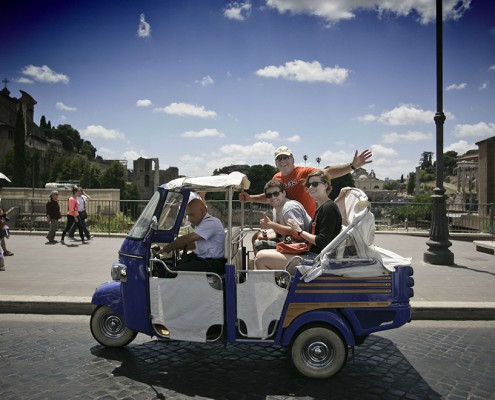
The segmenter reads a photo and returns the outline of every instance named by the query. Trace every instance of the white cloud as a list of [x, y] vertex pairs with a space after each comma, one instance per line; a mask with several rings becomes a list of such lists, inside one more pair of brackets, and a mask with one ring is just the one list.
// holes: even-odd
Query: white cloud
[[146, 157], [143, 152], [141, 152], [139, 153], [134, 150], [128, 150], [123, 153], [122, 153], [121, 157], [122, 159], [126, 159], [129, 162], [136, 160], [141, 157]]
[[495, 123], [480, 122], [474, 125], [464, 124], [459, 124], [454, 127], [454, 134], [459, 137], [489, 137], [495, 135]]
[[293, 143], [299, 143], [301, 141], [301, 137], [298, 135], [294, 135], [287, 138], [287, 140], [288, 142]]
[[452, 84], [446, 87], [446, 91], [457, 90], [461, 90], [466, 88], [467, 87], [467, 83], [461, 83], [459, 84]]
[[138, 99], [136, 103], [136, 106], [139, 107], [150, 107], [152, 104], [151, 100], [147, 99]]
[[279, 66], [268, 66], [258, 70], [255, 72], [259, 76], [269, 78], [281, 78], [294, 81], [303, 82], [324, 82], [339, 85], [344, 83], [348, 77], [349, 73], [347, 69], [336, 66], [333, 68], [325, 67], [324, 69], [318, 61], [308, 62], [300, 60], [293, 60], [295, 61], [286, 62], [285, 65]]
[[324, 167], [330, 165], [339, 165], [348, 163], [353, 160], [354, 152], [346, 152], [341, 150], [336, 152], [334, 151], [326, 151], [320, 155], [321, 158], [320, 167]]
[[69, 84], [69, 78], [68, 76], [54, 71], [46, 65], [40, 67], [32, 65], [28, 65], [22, 69], [21, 73], [27, 76], [35, 81], [46, 83], [52, 83], [50, 84], [60, 83]]
[[182, 116], [190, 116], [202, 118], [214, 118], [218, 115], [215, 111], [207, 110], [206, 111], [204, 106], [199, 106], [186, 103], [171, 103], [170, 105], [162, 108], [157, 108], [153, 111], [158, 112], [162, 112], [168, 114]]
[[201, 85], [202, 86], [206, 86], [214, 84], [214, 80], [208, 75], [199, 80], [195, 81], [195, 83], [197, 83]]
[[59, 118], [59, 120], [63, 121], [67, 120], [67, 117], [64, 115], [60, 115]]
[[[389, 111], [385, 111], [380, 115], [376, 116], [369, 114], [357, 117], [358, 121], [367, 122], [376, 121], [386, 125], [411, 125], [427, 123], [433, 125], [435, 112], [421, 109], [411, 105], [403, 104]], [[446, 113], [450, 118], [454, 118], [453, 115]]]
[[57, 102], [56, 104], [56, 108], [61, 110], [68, 111], [75, 111], [78, 109], [75, 107], [71, 107], [67, 106], [63, 103], [61, 102]]
[[473, 143], [469, 143], [463, 140], [461, 140], [457, 142], [450, 145], [446, 147], [444, 147], [444, 152], [451, 151], [456, 151], [459, 155], [463, 155], [464, 154], [469, 150], [476, 150], [477, 146]]
[[[372, 11], [376, 11], [379, 17], [387, 12], [399, 16], [406, 16], [410, 14], [415, 10], [419, 16], [418, 21], [424, 24], [434, 22], [436, 14], [434, 1], [416, 0], [399, 1], [381, 0], [334, 0], [330, 1], [320, 0], [267, 0], [267, 6], [275, 9], [281, 13], [304, 14], [319, 17], [325, 20], [329, 23], [333, 23], [343, 20], [349, 20], [355, 18], [355, 13], [360, 10]], [[471, 0], [443, 0], [443, 11], [445, 20], [453, 19], [457, 20], [470, 8]]]
[[364, 114], [366, 115], [356, 117], [358, 118], [356, 119], [361, 122], [373, 122], [379, 119], [378, 118], [378, 117], [374, 115], [370, 114]]
[[279, 138], [280, 136], [279, 132], [277, 131], [267, 130], [266, 132], [255, 134], [255, 138], [261, 140], [275, 140]]
[[383, 146], [379, 144], [375, 144], [371, 146], [371, 150], [373, 154], [373, 159], [383, 157], [395, 157], [397, 156], [397, 152], [392, 148]]
[[495, 64], [489, 67], [489, 71], [495, 71]]
[[252, 7], [250, 3], [247, 1], [243, 3], [233, 2], [228, 4], [223, 14], [226, 18], [239, 21], [243, 21], [250, 16], [251, 11]]
[[97, 151], [99, 155], [100, 155], [104, 158], [112, 159], [116, 157], [116, 151], [112, 149], [103, 147], [99, 147]]
[[140, 20], [137, 32], [137, 35], [142, 38], [146, 38], [151, 36], [151, 27], [149, 23], [145, 21], [145, 14], [141, 14], [140, 16]]
[[125, 140], [125, 135], [121, 132], [117, 130], [113, 129], [108, 129], [100, 125], [89, 125], [84, 129], [80, 131], [82, 135], [87, 138], [93, 138], [109, 140]]
[[479, 88], [480, 90], [484, 90], [488, 89], [489, 85], [489, 83], [490, 82], [486, 81], [482, 83], [481, 83]]
[[382, 135], [382, 141], [385, 143], [408, 142], [416, 142], [421, 141], [428, 140], [432, 138], [432, 133], [427, 133], [416, 131], [409, 131], [408, 133], [402, 134], [394, 132], [388, 133]]
[[213, 129], [209, 128], [211, 129], [204, 129], [200, 131], [188, 131], [184, 132], [180, 135], [181, 137], [192, 138], [214, 137], [224, 137], [225, 135], [217, 130], [218, 129]]
[[34, 81], [25, 77], [21, 77], [16, 79], [17, 82], [23, 84], [33, 84], [34, 82]]

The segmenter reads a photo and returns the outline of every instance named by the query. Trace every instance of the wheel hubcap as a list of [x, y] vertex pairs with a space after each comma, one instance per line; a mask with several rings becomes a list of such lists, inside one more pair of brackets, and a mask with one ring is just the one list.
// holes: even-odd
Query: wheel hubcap
[[329, 348], [327, 344], [321, 341], [317, 341], [319, 342], [314, 342], [308, 345], [303, 355], [304, 358], [307, 364], [311, 366], [320, 368], [328, 365], [332, 362], [333, 356], [333, 352], [331, 348]]
[[125, 327], [120, 318], [114, 315], [110, 315], [103, 319], [102, 330], [106, 336], [113, 338], [117, 338], [121, 336], [125, 328]]

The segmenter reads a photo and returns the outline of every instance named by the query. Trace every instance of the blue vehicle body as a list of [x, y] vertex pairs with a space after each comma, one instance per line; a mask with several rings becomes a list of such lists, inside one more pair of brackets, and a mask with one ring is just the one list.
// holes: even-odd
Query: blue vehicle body
[[[413, 295], [413, 268], [407, 263], [396, 265], [393, 271], [381, 270], [373, 276], [347, 276], [341, 272], [350, 266], [359, 269], [360, 265], [378, 264], [374, 258], [326, 262], [325, 269], [320, 265], [316, 275], [308, 279], [308, 270], [297, 268], [292, 277], [285, 271], [262, 271], [248, 270], [248, 253], [243, 243], [245, 233], [241, 226], [240, 235], [234, 235], [231, 218], [228, 223], [227, 236], [228, 261], [224, 276], [207, 273], [179, 273], [173, 278], [163, 278], [156, 274], [159, 268], [166, 268], [171, 261], [158, 259], [151, 250], [154, 244], [172, 242], [180, 233], [192, 185], [184, 185], [178, 188], [161, 186], [121, 246], [118, 260], [112, 268], [113, 281], [99, 286], [93, 295], [92, 303], [107, 310], [103, 317], [96, 315], [91, 322], [92, 333], [101, 344], [118, 347], [127, 344], [120, 333], [126, 331], [129, 339], [133, 338], [129, 332], [139, 332], [165, 340], [222, 341], [233, 344], [256, 344], [291, 346], [294, 365], [305, 375], [318, 378], [332, 376], [343, 366], [348, 349], [360, 344], [373, 332], [397, 328], [411, 320], [411, 309], [409, 300]], [[105, 331], [107, 320], [114, 322], [115, 317], [122, 322], [118, 332], [103, 339], [99, 330]], [[215, 316], [210, 327], [208, 318], [202, 310], [206, 301]], [[316, 337], [306, 343], [298, 337], [310, 328]], [[181, 322], [180, 315], [198, 322], [198, 327], [191, 328], [191, 321]], [[181, 309], [183, 301], [191, 303], [190, 313]], [[285, 284], [281, 284], [279, 278], [282, 273], [289, 277]], [[232, 196], [230, 196], [229, 219], [232, 214]], [[171, 294], [176, 284], [184, 285]], [[201, 298], [199, 292], [213, 297]], [[310, 273], [316, 269], [310, 265]]]

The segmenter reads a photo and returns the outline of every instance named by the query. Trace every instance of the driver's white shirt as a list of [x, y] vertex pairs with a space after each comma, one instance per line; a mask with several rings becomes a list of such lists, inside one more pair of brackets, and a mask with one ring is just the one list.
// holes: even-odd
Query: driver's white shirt
[[194, 227], [194, 232], [205, 240], [199, 240], [195, 242], [195, 252], [198, 257], [205, 258], [224, 258], [225, 248], [225, 234], [223, 226], [221, 222], [218, 218], [214, 217], [207, 213], [199, 224]]

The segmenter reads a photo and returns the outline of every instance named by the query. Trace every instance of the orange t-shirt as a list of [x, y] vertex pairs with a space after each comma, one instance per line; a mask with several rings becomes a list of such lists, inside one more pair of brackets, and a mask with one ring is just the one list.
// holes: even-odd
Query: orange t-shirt
[[276, 173], [273, 177], [273, 179], [282, 182], [286, 188], [287, 197], [292, 200], [296, 200], [302, 204], [310, 216], [313, 217], [316, 210], [316, 202], [309, 194], [304, 186], [304, 182], [306, 178], [310, 173], [319, 170], [311, 167], [303, 167], [295, 166], [290, 175], [282, 176], [280, 172]]

